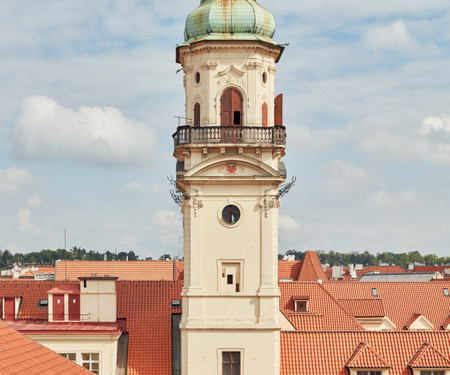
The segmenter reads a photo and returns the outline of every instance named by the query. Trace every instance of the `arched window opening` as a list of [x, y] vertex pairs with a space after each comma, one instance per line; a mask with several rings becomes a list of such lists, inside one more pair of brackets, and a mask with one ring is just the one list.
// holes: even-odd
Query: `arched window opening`
[[221, 98], [221, 126], [241, 126], [243, 117], [243, 101], [241, 93], [237, 89], [233, 88], [228, 88], [230, 89], [225, 90]]
[[263, 103], [262, 106], [262, 125], [263, 127], [267, 127], [268, 125], [268, 107], [267, 103]]
[[194, 106], [194, 127], [199, 127], [200, 125], [200, 104], [198, 103], [197, 102]]

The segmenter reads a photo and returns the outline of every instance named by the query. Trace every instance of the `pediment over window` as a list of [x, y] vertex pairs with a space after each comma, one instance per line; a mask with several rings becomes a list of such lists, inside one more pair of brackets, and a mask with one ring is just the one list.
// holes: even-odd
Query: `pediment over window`
[[448, 371], [450, 371], [450, 360], [430, 344], [424, 342], [418, 350], [411, 359], [407, 366], [414, 370], [414, 374], [421, 374], [422, 372], [431, 371], [431, 374], [433, 374], [437, 371], [444, 371], [444, 375]]
[[360, 374], [369, 375], [375, 374], [380, 375], [385, 375], [391, 367], [382, 357], [371, 348], [367, 343], [360, 342], [346, 364], [346, 366], [349, 370], [352, 375], [356, 375]]
[[428, 321], [423, 315], [419, 314], [413, 314], [409, 320], [405, 323], [404, 329], [413, 331], [420, 330], [434, 330], [434, 327], [431, 322]]

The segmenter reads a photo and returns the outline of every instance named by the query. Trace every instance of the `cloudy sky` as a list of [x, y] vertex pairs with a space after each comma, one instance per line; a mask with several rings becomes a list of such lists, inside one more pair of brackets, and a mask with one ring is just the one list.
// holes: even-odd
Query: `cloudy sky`
[[[135, 251], [142, 258], [169, 253], [176, 256], [182, 252], [182, 230], [180, 210], [169, 197], [167, 175], [175, 175], [171, 135], [177, 127], [176, 115], [184, 115], [184, 93], [181, 73], [176, 75], [175, 45], [183, 41], [184, 22], [189, 12], [199, 4], [199, 0], [96, 0], [91, 2], [75, 0], [17, 0], [0, 2], [0, 249], [23, 252], [64, 247], [64, 228], [67, 232], [67, 245], [102, 251]], [[288, 134], [286, 164], [289, 174], [297, 177], [296, 187], [283, 199], [280, 211], [280, 251], [314, 249], [342, 251], [418, 251], [446, 256], [450, 254], [450, 13], [448, 0], [260, 0], [261, 4], [273, 12], [277, 24], [276, 41], [290, 44], [278, 65], [276, 92], [284, 92], [284, 118]]]

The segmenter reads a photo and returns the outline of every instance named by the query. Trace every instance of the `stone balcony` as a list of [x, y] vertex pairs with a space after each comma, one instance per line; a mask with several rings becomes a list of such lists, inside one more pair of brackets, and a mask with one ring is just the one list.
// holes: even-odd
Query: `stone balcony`
[[258, 147], [270, 146], [285, 147], [286, 143], [286, 132], [284, 126], [264, 127], [234, 126], [211, 126], [205, 127], [179, 126], [173, 135], [175, 151], [179, 146], [188, 145], [206, 146], [217, 145], [248, 145]]

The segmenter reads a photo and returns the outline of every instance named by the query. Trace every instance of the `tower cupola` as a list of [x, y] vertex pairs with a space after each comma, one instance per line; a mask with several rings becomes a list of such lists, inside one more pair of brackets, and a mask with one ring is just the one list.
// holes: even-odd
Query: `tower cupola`
[[259, 40], [275, 44], [272, 38], [275, 32], [275, 22], [271, 13], [260, 5], [254, 0], [202, 0], [200, 6], [193, 10], [189, 15], [186, 22], [185, 33], [185, 45], [204, 40]]

